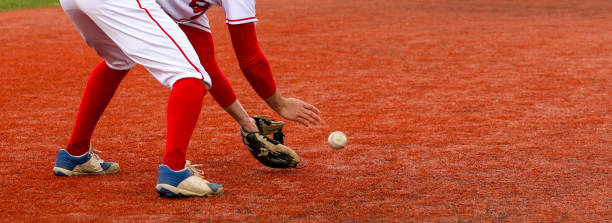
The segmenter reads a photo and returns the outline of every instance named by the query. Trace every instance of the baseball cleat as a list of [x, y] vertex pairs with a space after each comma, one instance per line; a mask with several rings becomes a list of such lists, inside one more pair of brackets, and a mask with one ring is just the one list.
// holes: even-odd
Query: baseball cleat
[[101, 174], [110, 174], [117, 173], [120, 169], [119, 165], [115, 162], [105, 162], [104, 160], [100, 159], [98, 155], [93, 152], [98, 151], [90, 147], [90, 150], [86, 153], [80, 156], [73, 156], [68, 153], [65, 149], [60, 149], [56, 157], [55, 165], [53, 169], [53, 173], [57, 176], [74, 176], [78, 175]]
[[198, 165], [192, 165], [190, 161], [186, 161], [184, 169], [179, 171], [171, 170], [168, 166], [163, 164], [158, 167], [158, 179], [156, 187], [156, 190], [160, 197], [179, 198], [193, 196], [201, 196], [206, 197], [219, 195], [223, 193], [223, 188], [220, 184], [211, 183], [203, 179], [203, 172], [200, 170], [194, 167]]

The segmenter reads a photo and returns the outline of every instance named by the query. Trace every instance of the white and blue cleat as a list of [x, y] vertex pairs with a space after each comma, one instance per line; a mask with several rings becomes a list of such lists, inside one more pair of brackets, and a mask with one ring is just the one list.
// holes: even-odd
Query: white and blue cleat
[[211, 183], [203, 179], [201, 170], [195, 168], [196, 165], [191, 165], [190, 161], [186, 161], [184, 169], [179, 171], [172, 170], [166, 165], [160, 165], [158, 169], [158, 179], [156, 187], [156, 190], [161, 197], [179, 198], [193, 196], [202, 196], [206, 197], [219, 195], [223, 193], [223, 188], [220, 184]]
[[58, 151], [56, 158], [55, 165], [53, 169], [53, 173], [57, 176], [74, 176], [78, 175], [101, 174], [110, 174], [117, 173], [120, 169], [119, 165], [114, 162], [106, 162], [98, 157], [98, 155], [94, 153], [94, 149], [90, 147], [90, 150], [86, 153], [80, 156], [73, 156], [69, 154], [66, 150], [62, 149]]

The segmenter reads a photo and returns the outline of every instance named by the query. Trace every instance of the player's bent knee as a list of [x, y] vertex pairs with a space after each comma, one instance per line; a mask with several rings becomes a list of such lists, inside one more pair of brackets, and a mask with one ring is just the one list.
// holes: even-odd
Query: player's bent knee
[[187, 79], [193, 79], [197, 80], [202, 83], [203, 83], [206, 88], [207, 92], [212, 86], [209, 76], [206, 73], [206, 78], [204, 78], [204, 75], [199, 73], [182, 73], [184, 74], [164, 75], [154, 75], [155, 78], [161, 83], [165, 86], [171, 89], [176, 85], [179, 81]]
[[120, 61], [116, 61], [108, 62], [110, 61], [105, 61], [107, 66], [111, 69], [120, 71], [124, 71], [131, 70], [136, 64], [137, 63], [131, 62]]
[[172, 89], [176, 88], [177, 86], [181, 87], [185, 87], [201, 89], [203, 92], [207, 92], [208, 88], [209, 90], [210, 88], [207, 83], [203, 80], [199, 78], [191, 77], [185, 77], [187, 78], [183, 78], [176, 80], [172, 86]]

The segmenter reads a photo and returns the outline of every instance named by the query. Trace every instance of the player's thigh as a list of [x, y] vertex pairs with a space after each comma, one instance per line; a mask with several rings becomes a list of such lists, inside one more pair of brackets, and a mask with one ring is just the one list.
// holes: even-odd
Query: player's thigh
[[135, 64], [99, 27], [77, 6], [75, 0], [61, 0], [60, 2], [65, 13], [75, 26], [87, 44], [97, 52], [99, 56], [103, 58], [109, 66], [110, 68], [118, 70], [127, 70], [133, 67]]
[[154, 0], [77, 0], [78, 5], [128, 56], [137, 63], [141, 64], [154, 75], [157, 80], [167, 87], [171, 87], [177, 80], [190, 77], [202, 79], [210, 86], [210, 78], [202, 67], [195, 51], [185, 35], [178, 26], [159, 6]]

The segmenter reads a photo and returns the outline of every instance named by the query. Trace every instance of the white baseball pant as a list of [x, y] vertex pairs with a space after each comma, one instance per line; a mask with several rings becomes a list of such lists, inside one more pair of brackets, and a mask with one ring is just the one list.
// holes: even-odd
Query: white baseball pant
[[195, 51], [185, 35], [178, 26], [161, 8], [154, 0], [60, 0], [62, 7], [69, 18], [75, 25], [86, 42], [91, 47], [105, 60], [109, 67], [118, 70], [128, 70], [137, 63], [142, 65], [161, 83], [165, 86], [171, 88], [175, 82], [183, 78], [201, 78], [209, 89], [212, 84], [209, 76], [203, 68]]

